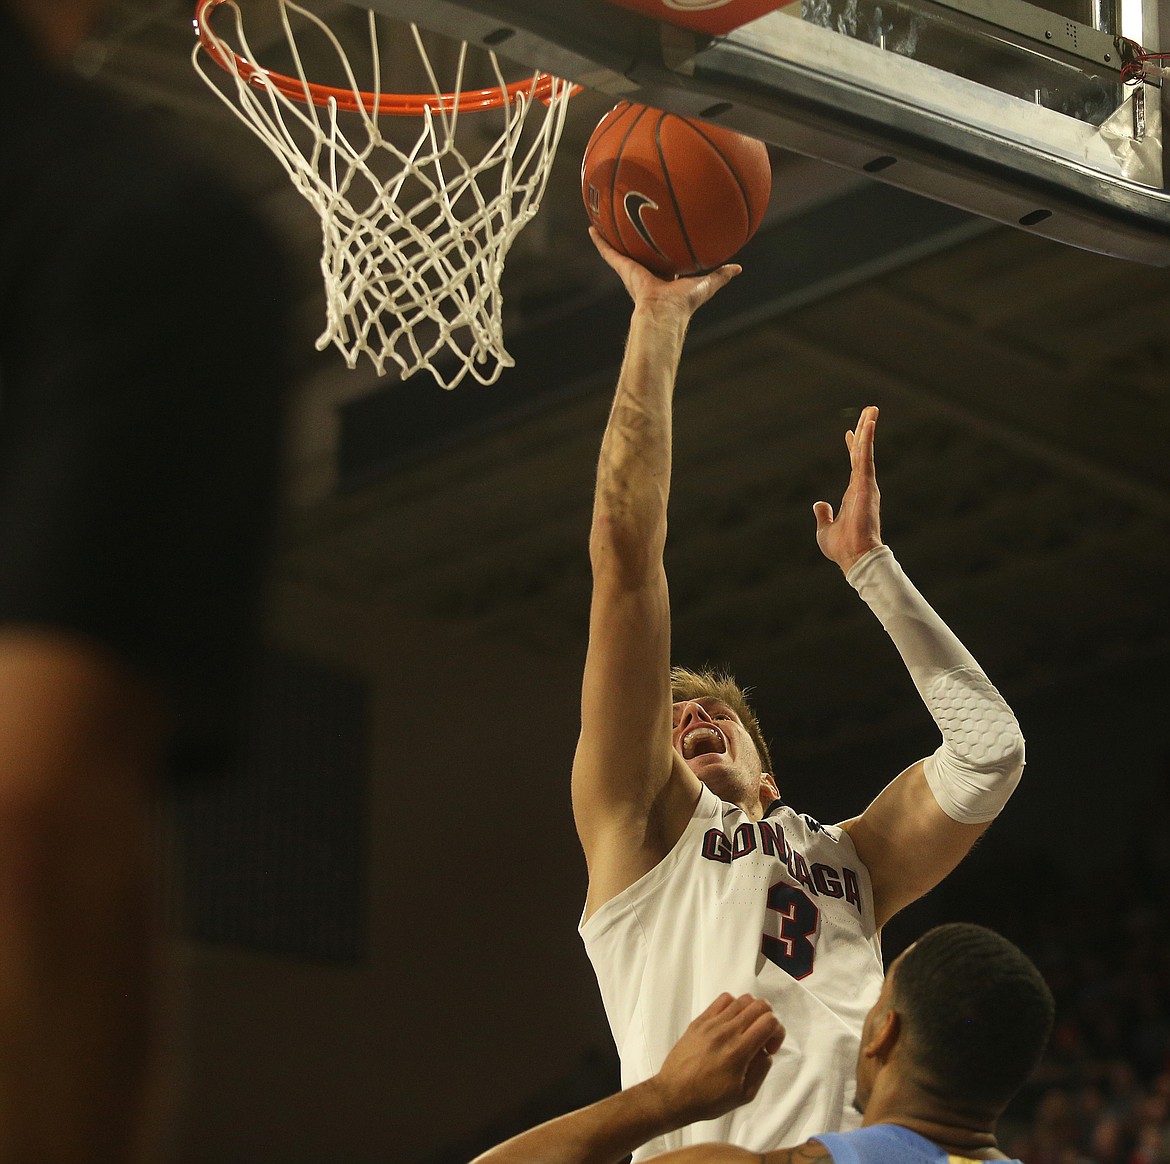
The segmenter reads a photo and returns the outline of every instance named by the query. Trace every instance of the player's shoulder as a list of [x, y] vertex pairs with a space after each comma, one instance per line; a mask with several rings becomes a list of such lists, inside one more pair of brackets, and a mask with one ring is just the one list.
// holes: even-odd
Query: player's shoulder
[[897, 1124], [882, 1122], [845, 1132], [820, 1134], [816, 1138], [830, 1154], [824, 1158], [840, 1164], [976, 1164], [961, 1157], [948, 1156], [945, 1150], [928, 1138], [909, 1128]]

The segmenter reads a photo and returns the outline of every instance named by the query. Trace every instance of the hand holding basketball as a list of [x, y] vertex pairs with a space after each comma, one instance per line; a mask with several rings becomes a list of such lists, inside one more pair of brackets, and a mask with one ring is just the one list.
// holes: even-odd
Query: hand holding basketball
[[869, 406], [862, 411], [855, 430], [847, 431], [846, 444], [849, 452], [851, 469], [850, 480], [835, 518], [830, 503], [823, 501], [815, 502], [813, 509], [817, 524], [816, 538], [821, 551], [847, 574], [860, 557], [881, 544], [880, 521], [880, 493], [877, 485], [874, 464], [874, 441], [878, 408]]
[[706, 274], [690, 277], [680, 277], [672, 280], [660, 278], [632, 259], [611, 247], [596, 228], [590, 227], [590, 236], [602, 257], [619, 276], [636, 305], [671, 304], [682, 310], [688, 316], [743, 270], [738, 264], [726, 264]]

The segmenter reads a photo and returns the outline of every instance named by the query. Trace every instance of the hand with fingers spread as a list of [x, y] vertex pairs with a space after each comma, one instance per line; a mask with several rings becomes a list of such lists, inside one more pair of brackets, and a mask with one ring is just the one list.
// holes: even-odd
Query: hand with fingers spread
[[746, 994], [736, 998], [723, 993], [692, 1022], [666, 1058], [652, 1082], [657, 1086], [666, 1109], [687, 1122], [716, 1118], [754, 1098], [772, 1064], [772, 1058], [786, 1035], [769, 1002]]
[[634, 260], [616, 250], [608, 244], [596, 229], [591, 227], [589, 233], [594, 244], [604, 260], [619, 276], [637, 307], [642, 308], [677, 310], [687, 319], [743, 269], [738, 264], [726, 264], [704, 275], [671, 279], [660, 278]]
[[849, 482], [836, 517], [829, 502], [819, 501], [812, 506], [817, 525], [816, 534], [817, 542], [823, 554], [839, 566], [845, 574], [866, 553], [882, 544], [880, 530], [880, 495], [874, 470], [874, 440], [878, 409], [869, 405], [862, 412], [855, 429], [845, 434], [851, 469]]

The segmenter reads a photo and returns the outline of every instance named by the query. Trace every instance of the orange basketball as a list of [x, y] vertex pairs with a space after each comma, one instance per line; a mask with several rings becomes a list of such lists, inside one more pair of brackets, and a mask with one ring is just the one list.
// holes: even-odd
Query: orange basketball
[[730, 130], [623, 101], [604, 116], [590, 138], [582, 163], [582, 194], [591, 222], [611, 245], [661, 276], [692, 275], [713, 269], [730, 259], [756, 233], [771, 192], [771, 170], [765, 144]]

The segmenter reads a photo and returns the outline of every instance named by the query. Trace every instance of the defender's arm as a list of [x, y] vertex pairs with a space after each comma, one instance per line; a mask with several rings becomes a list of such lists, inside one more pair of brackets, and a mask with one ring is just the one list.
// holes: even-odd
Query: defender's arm
[[651, 1158], [652, 1164], [766, 1164], [789, 1164], [789, 1157], [784, 1150], [765, 1156], [759, 1153], [727, 1144], [708, 1143], [665, 1153]]
[[690, 1024], [654, 1076], [609, 1098], [523, 1133], [478, 1158], [473, 1164], [615, 1164], [647, 1141], [698, 1120], [715, 1118], [754, 1098], [784, 1037], [784, 1030], [766, 1002], [746, 994], [737, 999], [724, 993]]
[[626, 352], [600, 455], [590, 545], [593, 581], [589, 642], [582, 691], [582, 728], [573, 767], [572, 788], [575, 820], [589, 869], [587, 916], [659, 862], [681, 835], [699, 793], [699, 782], [672, 749], [669, 674], [670, 630], [667, 582], [663, 565], [671, 460], [671, 407], [675, 378], [688, 322], [693, 312], [739, 270], [729, 266], [703, 277], [664, 282], [593, 236], [600, 253], [621, 278], [635, 303]]
[[760, 1153], [724, 1144], [704, 1144], [652, 1157], [652, 1164], [833, 1164], [833, 1157], [819, 1141], [811, 1140], [794, 1148], [781, 1149]]

